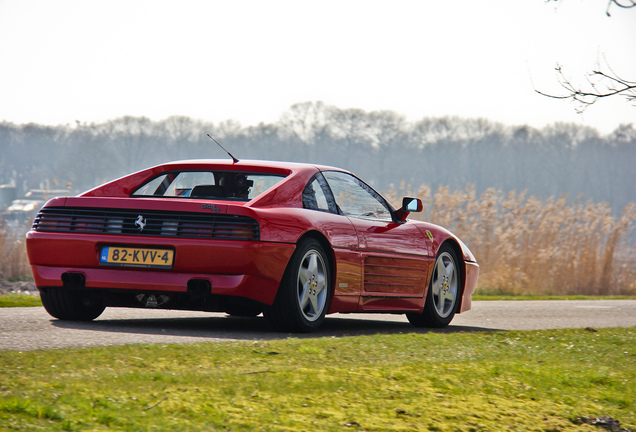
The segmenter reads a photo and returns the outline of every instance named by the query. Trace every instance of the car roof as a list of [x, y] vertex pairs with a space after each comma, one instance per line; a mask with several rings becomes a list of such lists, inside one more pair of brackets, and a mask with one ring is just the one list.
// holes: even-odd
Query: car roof
[[279, 169], [291, 171], [300, 171], [309, 170], [314, 171], [317, 169], [321, 171], [329, 170], [346, 171], [340, 168], [325, 165], [295, 162], [256, 160], [240, 160], [236, 163], [229, 159], [192, 159], [188, 160], [182, 160], [169, 162], [158, 165], [165, 168], [183, 169], [185, 167], [192, 167], [209, 168], [213, 165], [215, 169], [224, 168], [235, 170], [248, 170], [253, 169], [257, 170], [264, 169]]

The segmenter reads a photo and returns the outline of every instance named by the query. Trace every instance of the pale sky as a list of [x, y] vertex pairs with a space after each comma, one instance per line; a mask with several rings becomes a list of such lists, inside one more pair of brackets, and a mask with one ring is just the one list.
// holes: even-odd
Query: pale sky
[[636, 9], [611, 8], [612, 17], [605, 16], [607, 0], [481, 0], [430, 1], [426, 0], [304, 0], [178, 0], [0, 0], [0, 120], [16, 123], [65, 124], [100, 122], [127, 115], [145, 116], [157, 121], [176, 114], [216, 123], [232, 119], [244, 126], [277, 121], [286, 109], [298, 102], [319, 101], [342, 108], [395, 111], [413, 122], [424, 117], [459, 116], [469, 118], [479, 117], [510, 125], [528, 125], [539, 128], [559, 121], [591, 126], [606, 134], [622, 123], [636, 123], [636, 108], [621, 98], [601, 100], [580, 116], [569, 102], [550, 99], [535, 93], [534, 88], [551, 93], [561, 92], [554, 69], [559, 62], [573, 81], [584, 81], [584, 75], [606, 59], [617, 74], [636, 81]]

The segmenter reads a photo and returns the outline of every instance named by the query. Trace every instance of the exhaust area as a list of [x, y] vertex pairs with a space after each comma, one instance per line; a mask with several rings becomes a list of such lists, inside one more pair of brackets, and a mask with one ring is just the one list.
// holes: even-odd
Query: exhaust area
[[137, 295], [136, 298], [144, 307], [149, 308], [157, 308], [165, 306], [170, 300], [169, 296], [162, 294], [158, 295], [152, 294], [146, 294], [142, 293]]
[[211, 295], [211, 284], [209, 280], [203, 279], [190, 279], [187, 284], [187, 291], [189, 295], [192, 299], [196, 299], [205, 297]]
[[146, 308], [162, 308], [167, 307], [168, 303], [172, 304], [168, 307], [179, 307], [179, 305], [185, 301], [190, 302], [194, 301], [199, 302], [206, 297], [211, 296], [211, 285], [210, 281], [203, 279], [190, 279], [187, 284], [187, 297], [178, 294], [172, 295], [168, 293], [139, 293], [134, 298]]
[[70, 272], [62, 273], [61, 279], [64, 287], [71, 288], [85, 288], [85, 275], [81, 273]]

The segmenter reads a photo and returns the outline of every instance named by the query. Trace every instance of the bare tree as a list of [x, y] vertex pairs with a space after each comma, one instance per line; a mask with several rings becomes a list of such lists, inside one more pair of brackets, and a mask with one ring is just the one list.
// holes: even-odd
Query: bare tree
[[281, 117], [279, 123], [283, 129], [289, 136], [293, 136], [300, 142], [309, 145], [314, 145], [316, 136], [320, 134], [326, 129], [327, 125], [328, 111], [332, 109], [319, 100], [318, 102], [308, 102], [293, 104]]
[[[598, 68], [588, 73], [584, 84], [575, 84], [565, 74], [562, 66], [558, 64], [555, 69], [557, 74], [557, 78], [565, 93], [558, 95], [546, 93], [538, 90], [534, 90], [540, 94], [549, 97], [559, 99], [570, 99], [576, 103], [575, 110], [580, 113], [584, 111], [590, 106], [600, 99], [615, 96], [624, 96], [628, 102], [636, 106], [636, 81], [630, 81], [620, 76], [612, 69], [604, 58], [604, 65], [599, 64]], [[606, 15], [610, 17], [610, 9], [613, 5], [620, 8], [627, 9], [636, 8], [636, 0], [608, 0]]]
[[561, 65], [557, 65], [555, 69], [557, 73], [557, 78], [560, 84], [566, 92], [560, 95], [551, 94], [536, 90], [535, 91], [540, 94], [549, 97], [559, 99], [570, 99], [576, 103], [575, 110], [580, 113], [600, 99], [620, 95], [624, 96], [628, 102], [636, 106], [636, 82], [625, 79], [621, 77], [610, 68], [605, 61], [605, 67], [599, 64], [598, 68], [588, 73], [584, 84], [574, 84], [566, 75]]

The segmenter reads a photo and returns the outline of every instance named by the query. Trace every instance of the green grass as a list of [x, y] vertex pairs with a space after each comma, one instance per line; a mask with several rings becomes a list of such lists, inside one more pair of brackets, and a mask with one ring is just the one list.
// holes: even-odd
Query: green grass
[[516, 295], [508, 294], [479, 294], [479, 293], [472, 296], [472, 301], [488, 301], [511, 300], [521, 300], [519, 301], [528, 300], [636, 300], [636, 295], [629, 296], [627, 295], [601, 295], [597, 296], [581, 295], [546, 295], [520, 294]]
[[623, 427], [636, 427], [636, 329], [562, 330], [522, 332], [498, 332], [403, 334], [331, 338], [287, 339], [271, 341], [138, 346], [20, 352], [0, 352], [0, 430], [102, 431], [106, 430], [129, 431], [349, 431], [599, 431], [593, 426], [577, 424], [576, 418], [608, 416], [620, 420]]
[[42, 306], [41, 300], [39, 296], [34, 295], [18, 294], [7, 294], [3, 295], [0, 295], [0, 308], [5, 307], [27, 307]]

